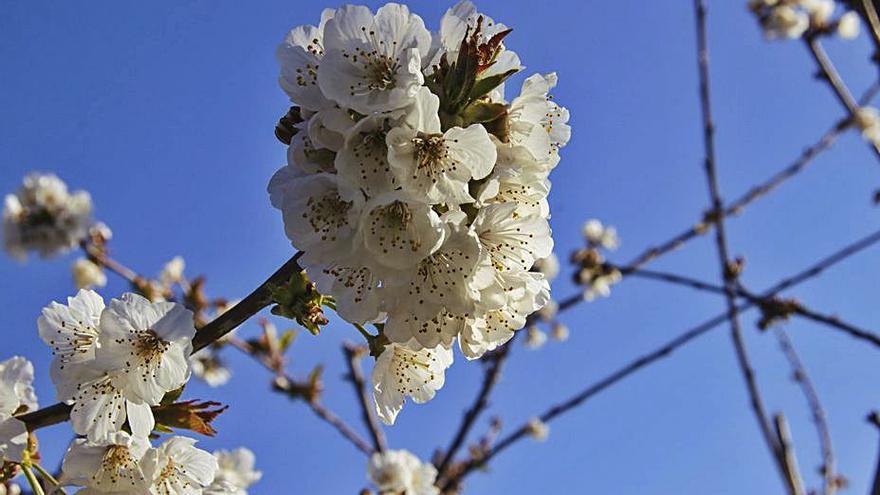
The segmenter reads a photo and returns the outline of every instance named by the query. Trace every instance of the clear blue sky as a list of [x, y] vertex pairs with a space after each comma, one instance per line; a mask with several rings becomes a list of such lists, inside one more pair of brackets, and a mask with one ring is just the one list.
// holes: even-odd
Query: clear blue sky
[[[272, 133], [288, 102], [276, 84], [275, 45], [291, 26], [316, 22], [327, 2], [261, 1], [169, 1], [149, 4], [98, 0], [87, 2], [0, 2], [0, 192], [12, 191], [28, 170], [50, 170], [93, 195], [98, 217], [112, 226], [114, 254], [142, 272], [154, 273], [175, 254], [186, 257], [188, 274], [207, 274], [211, 295], [243, 296], [291, 254], [278, 213], [269, 206], [265, 185], [286, 154]], [[552, 222], [560, 258], [578, 245], [582, 220], [595, 216], [617, 226], [624, 242], [614, 259], [621, 262], [696, 221], [707, 203], [697, 102], [693, 15], [691, 1], [493, 1], [478, 2], [483, 11], [515, 28], [508, 42], [532, 72], [558, 71], [557, 101], [571, 109], [573, 136], [553, 177]], [[749, 408], [727, 329], [720, 328], [669, 359], [641, 373], [552, 424], [547, 443], [522, 442], [496, 459], [489, 475], [475, 474], [468, 483], [469, 493], [778, 494], [782, 489]], [[814, 68], [799, 42], [766, 43], [740, 0], [711, 0], [709, 24], [721, 189], [729, 199], [788, 163], [843, 114], [827, 88], [810, 78]], [[639, 280], [625, 280], [609, 299], [582, 305], [565, 316], [572, 339], [533, 353], [519, 346], [491, 405], [510, 428], [650, 348], [724, 308], [718, 297]], [[880, 166], [857, 135], [849, 134], [803, 175], [728, 224], [732, 252], [746, 256], [745, 286], [759, 290], [879, 226], [869, 197], [878, 184]], [[365, 459], [302, 406], [270, 393], [267, 374], [255, 364], [228, 352], [236, 377], [217, 391], [193, 384], [188, 396], [229, 402], [233, 407], [219, 421], [220, 436], [200, 443], [210, 449], [246, 445], [256, 451], [265, 478], [251, 493], [352, 494], [365, 485]], [[875, 461], [878, 436], [862, 419], [880, 400], [876, 379], [877, 351], [815, 324], [795, 321], [788, 325], [828, 410], [841, 470], [852, 482], [850, 493], [865, 493]], [[43, 305], [72, 294], [68, 258], [22, 265], [0, 258], [1, 356], [23, 354], [36, 362], [42, 403], [54, 402], [48, 372], [49, 353], [38, 340], [35, 321]], [[407, 406], [389, 433], [390, 443], [428, 457], [436, 446], [445, 445], [480, 383], [479, 364], [457, 359], [444, 388], [428, 406]], [[755, 313], [743, 316], [747, 339], [770, 410], [783, 410], [790, 417], [804, 475], [816, 487], [818, 448], [808, 414], [773, 338], [754, 329]], [[879, 249], [861, 255], [790, 293], [823, 311], [836, 312], [866, 327], [880, 327], [876, 271]], [[341, 341], [358, 337], [345, 325], [331, 324], [319, 338], [304, 335], [293, 346], [291, 370], [301, 375], [317, 363], [326, 364], [326, 403], [355, 425], [359, 419], [350, 387], [342, 381]], [[854, 42], [832, 44], [829, 50], [855, 92], [863, 90], [877, 73], [868, 63], [869, 47], [865, 36]], [[718, 269], [714, 246], [707, 237], [653, 265], [716, 281]], [[43, 451], [53, 463], [71, 436], [63, 425], [41, 432]], [[449, 2], [412, 2], [429, 26], [436, 26]], [[553, 288], [559, 297], [574, 291], [564, 275]], [[102, 292], [108, 297], [120, 294], [125, 286], [116, 279]]]

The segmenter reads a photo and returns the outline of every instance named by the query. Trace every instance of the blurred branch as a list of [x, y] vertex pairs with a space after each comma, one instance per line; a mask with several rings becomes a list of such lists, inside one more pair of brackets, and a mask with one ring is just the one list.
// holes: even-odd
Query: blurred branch
[[[843, 107], [848, 113], [851, 119], [856, 119], [861, 105], [855, 100], [819, 41], [816, 34], [804, 38], [809, 51], [817, 65], [819, 70], [819, 79], [826, 81]], [[879, 160], [880, 158], [880, 147], [871, 143], [871, 148]]]
[[[840, 330], [857, 339], [865, 341], [880, 348], [880, 336], [842, 320], [838, 317], [822, 314], [805, 306], [801, 303], [786, 305], [786, 310], [796, 315], [828, 326], [834, 329]], [[644, 269], [637, 269], [628, 271], [629, 275], [681, 285], [708, 292], [723, 294], [724, 290], [722, 287], [684, 276], [670, 273]], [[741, 286], [737, 286], [736, 291], [737, 296], [744, 298], [759, 306], [770, 305], [779, 302], [773, 297], [761, 297], [750, 292]]]
[[437, 465], [438, 479], [445, 477], [456, 454], [464, 443], [478, 416], [489, 404], [489, 398], [494, 387], [498, 383], [503, 365], [508, 356], [513, 342], [508, 342], [491, 355], [491, 361], [484, 370], [483, 381], [477, 396], [469, 409], [465, 412], [459, 427], [442, 459]]
[[[877, 464], [875, 471], [872, 487], [870, 494], [873, 495], [880, 495], [880, 454], [878, 454]], [[872, 411], [867, 418], [868, 422], [876, 427], [880, 430], [880, 412], [876, 411]]]
[[314, 372], [308, 381], [298, 381], [286, 374], [283, 368], [283, 363], [277, 359], [264, 355], [253, 346], [245, 341], [233, 337], [228, 339], [229, 344], [246, 355], [251, 357], [275, 375], [273, 382], [273, 389], [294, 399], [302, 399], [316, 415], [338, 431], [342, 436], [348, 440], [359, 450], [368, 455], [372, 454], [374, 450], [365, 440], [340, 418], [320, 403], [320, 395], [322, 391], [322, 385]]
[[724, 283], [724, 290], [727, 307], [727, 315], [739, 367], [746, 384], [752, 408], [766, 443], [788, 488], [788, 492], [794, 495], [801, 495], [803, 490], [798, 476], [786, 455], [784, 447], [774, 435], [772, 428], [741, 331], [736, 303], [737, 270], [733, 266], [729, 255], [724, 222], [724, 209], [720, 194], [717, 176], [714, 140], [714, 126], [711, 108], [709, 62], [709, 56], [706, 27], [706, 7], [703, 0], [694, 0], [696, 15], [697, 45], [697, 53], [699, 77], [699, 92], [703, 125], [703, 137], [705, 152], [704, 168], [707, 180], [715, 229], [716, 244], [720, 265], [720, 276]]
[[788, 361], [793, 371], [793, 377], [805, 396], [817, 432], [822, 462], [820, 469], [824, 482], [822, 494], [831, 495], [835, 493], [838, 486], [838, 476], [836, 472], [836, 462], [832, 444], [832, 439], [826, 413], [815, 388], [805, 366], [786, 332], [780, 328], [776, 328], [774, 332], [782, 350]]
[[787, 482], [793, 493], [801, 495], [805, 493], [801, 479], [794, 447], [789, 427], [784, 415], [780, 413], [774, 415], [774, 424], [777, 442], [779, 446], [785, 468], [784, 472], [789, 478]]
[[361, 357], [369, 352], [367, 348], [347, 342], [343, 344], [343, 349], [348, 367], [349, 372], [347, 378], [353, 384], [358, 401], [361, 409], [363, 421], [369, 432], [376, 451], [382, 452], [387, 449], [386, 440], [381, 426], [375, 414], [375, 409], [371, 406], [372, 402], [368, 396], [365, 379], [360, 364]]

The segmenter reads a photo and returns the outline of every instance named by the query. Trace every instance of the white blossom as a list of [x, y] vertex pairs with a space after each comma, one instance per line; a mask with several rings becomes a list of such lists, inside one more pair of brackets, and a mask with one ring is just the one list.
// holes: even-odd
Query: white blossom
[[28, 436], [26, 425], [13, 415], [27, 411], [32, 411], [38, 408], [36, 396], [32, 385], [34, 377], [33, 365], [26, 359], [17, 356], [0, 362], [0, 465], [5, 460], [19, 463], [28, 445]]
[[151, 302], [136, 294], [127, 293], [120, 299], [113, 299], [101, 316], [99, 341], [100, 349], [96, 356], [97, 365], [103, 369], [115, 371], [112, 377], [113, 383], [131, 397], [156, 406], [166, 393], [175, 390], [187, 382], [190, 374], [189, 359], [192, 347], [191, 341], [195, 333], [192, 313], [179, 304], [167, 302]]
[[372, 383], [378, 416], [385, 424], [393, 424], [404, 403], [407, 395], [416, 403], [420, 404], [431, 400], [444, 383], [445, 371], [453, 362], [453, 356], [451, 350], [438, 346], [432, 349], [422, 348], [413, 340], [405, 345], [394, 343], [389, 344], [378, 358], [372, 372]]
[[203, 381], [211, 387], [218, 387], [226, 384], [231, 378], [232, 372], [219, 358], [216, 353], [212, 351], [210, 347], [207, 347], [190, 356], [190, 361], [192, 370], [192, 374]]
[[71, 421], [74, 431], [92, 441], [99, 441], [114, 432], [120, 431], [126, 419], [135, 435], [145, 437], [152, 431], [154, 424], [151, 406], [158, 405], [164, 394], [180, 387], [188, 380], [190, 373], [189, 357], [194, 330], [192, 313], [178, 304], [167, 302], [150, 302], [141, 296], [129, 293], [112, 300], [108, 308], [104, 308], [103, 300], [92, 291], [81, 291], [64, 306], [54, 302], [46, 308], [38, 322], [41, 337], [56, 353], [52, 368], [52, 379], [56, 386], [58, 399], [72, 404]]
[[10, 481], [5, 483], [0, 483], [0, 495], [21, 495], [22, 491], [19, 485]]
[[[462, 0], [447, 11], [441, 19], [439, 32], [435, 36], [433, 42], [434, 53], [431, 58], [431, 64], [438, 64], [441, 56], [445, 54], [447, 60], [451, 62], [457, 59], [461, 43], [467, 34], [473, 34], [480, 21], [479, 43], [487, 43], [491, 38], [508, 29], [506, 25], [495, 22], [492, 18], [478, 12], [473, 3], [468, 0]], [[481, 79], [512, 70], [518, 70], [522, 68], [519, 58], [515, 52], [503, 48], [489, 68], [481, 74]], [[500, 95], [503, 99], [503, 86]]]
[[430, 117], [421, 122], [414, 122], [414, 126], [404, 125], [390, 130], [387, 136], [389, 164], [397, 184], [417, 197], [424, 197], [431, 204], [441, 203], [452, 205], [474, 202], [468, 191], [469, 180], [484, 178], [491, 172], [497, 158], [497, 151], [486, 130], [482, 125], [473, 124], [465, 128], [453, 127], [443, 133], [438, 115], [439, 98], [426, 89], [418, 93], [417, 104], [426, 108], [422, 113]]
[[203, 450], [196, 448], [194, 439], [177, 436], [173, 436], [164, 441], [162, 445], [149, 451], [142, 462], [144, 471], [152, 481], [149, 495], [201, 495], [206, 487], [211, 485], [218, 470], [218, 460], [211, 454]]
[[144, 471], [143, 460], [150, 446], [146, 439], [121, 431], [109, 435], [103, 439], [96, 441], [80, 438], [74, 440], [65, 455], [62, 466], [63, 479], [65, 483], [86, 487], [86, 489], [76, 493], [91, 494], [146, 494], [151, 481], [149, 474]]
[[401, 270], [414, 267], [422, 260], [438, 249], [444, 241], [445, 230], [439, 216], [429, 205], [407, 197], [401, 192], [390, 192], [372, 199], [365, 205], [360, 222], [360, 233], [365, 250], [376, 266], [394, 270]]
[[849, 40], [858, 37], [860, 30], [861, 21], [858, 14], [853, 11], [845, 12], [838, 20], [837, 27], [837, 33], [841, 38]]
[[582, 230], [583, 235], [591, 246], [601, 247], [610, 250], [615, 250], [619, 245], [619, 241], [616, 230], [613, 226], [604, 226], [598, 219], [591, 219], [584, 223]]
[[180, 256], [176, 256], [164, 265], [160, 273], [160, 277], [159, 278], [163, 286], [170, 287], [172, 284], [181, 282], [184, 278], [185, 260]]
[[34, 251], [42, 257], [49, 257], [68, 251], [85, 238], [92, 221], [92, 205], [90, 195], [84, 191], [69, 192], [65, 183], [53, 174], [32, 173], [24, 178], [22, 185], [15, 194], [10, 194], [5, 197], [3, 213], [3, 231], [4, 249], [12, 256], [23, 261], [29, 251]]
[[[95, 358], [101, 315], [105, 307], [104, 299], [92, 290], [81, 289], [74, 297], [68, 297], [67, 306], [53, 301], [43, 310], [37, 322], [40, 338], [52, 348], [53, 360], [50, 376], [57, 387], [63, 387], [71, 382], [70, 368], [92, 363]], [[67, 400], [71, 397], [63, 397], [59, 396], [59, 400]]]
[[569, 328], [564, 324], [560, 322], [556, 322], [553, 326], [551, 332], [551, 337], [555, 340], [559, 342], [563, 342], [568, 340], [570, 333]]
[[551, 252], [548, 256], [536, 260], [532, 268], [534, 270], [543, 274], [548, 281], [552, 281], [559, 275], [560, 269], [560, 263], [558, 258], [555, 253]]
[[334, 11], [330, 9], [326, 9], [322, 12], [320, 25], [316, 27], [308, 25], [298, 27], [291, 30], [276, 51], [276, 56], [281, 67], [279, 82], [281, 86], [291, 99], [303, 107], [315, 111], [328, 107], [332, 104], [322, 93], [318, 83], [318, 69], [324, 54], [323, 41], [324, 28], [328, 20], [333, 17]]
[[545, 332], [535, 325], [527, 327], [527, 335], [525, 343], [526, 347], [533, 350], [539, 349], [545, 345], [548, 337]]
[[218, 462], [218, 468], [213, 483], [206, 489], [205, 493], [227, 493], [233, 495], [247, 495], [247, 488], [258, 482], [263, 474], [255, 469], [255, 457], [252, 451], [243, 447], [232, 450], [219, 450], [212, 453]]
[[587, 301], [592, 301], [597, 297], [608, 297], [610, 294], [611, 286], [620, 281], [622, 277], [621, 273], [616, 268], [610, 271], [595, 274], [588, 279], [587, 286], [583, 293], [583, 299]]
[[[273, 196], [273, 205], [281, 210], [285, 221], [285, 230], [295, 247], [308, 254], [305, 263], [327, 261], [331, 261], [350, 254], [353, 246], [353, 239], [357, 230], [357, 221], [361, 212], [362, 200], [358, 201], [356, 196], [347, 194], [342, 190], [345, 186], [336, 175], [320, 173], [312, 175], [295, 178], [289, 182], [277, 181], [270, 184], [270, 192]], [[351, 200], [342, 199], [344, 196], [355, 198]]]
[[876, 146], [880, 146], [880, 113], [875, 107], [862, 107], [857, 110], [855, 122], [857, 126], [861, 131], [864, 138]]
[[24, 357], [16, 356], [0, 362], [0, 382], [7, 384], [15, 395], [18, 401], [18, 406], [30, 411], [38, 409], [38, 400], [33, 386], [34, 376], [34, 368], [32, 363]]
[[425, 28], [422, 19], [409, 11], [405, 5], [389, 3], [379, 9], [374, 16], [367, 7], [348, 5], [337, 10], [324, 27], [323, 40], [324, 54], [317, 72], [318, 84], [324, 95], [343, 106], [364, 114], [399, 109], [409, 104], [424, 81], [421, 70], [422, 58], [427, 56], [431, 41], [430, 34]]
[[532, 418], [528, 423], [528, 434], [534, 439], [540, 442], [542, 442], [546, 440], [549, 434], [549, 426], [538, 418]]
[[107, 278], [101, 267], [90, 260], [86, 258], [80, 258], [75, 261], [71, 267], [75, 285], [79, 289], [98, 287], [104, 287], [107, 282]]
[[434, 485], [436, 480], [437, 472], [433, 464], [421, 462], [415, 455], [405, 450], [389, 450], [387, 451], [374, 453], [369, 460], [368, 469], [368, 477], [381, 493], [387, 493], [413, 495], [435, 495], [440, 492]]
[[559, 306], [557, 302], [551, 299], [546, 305], [537, 311], [537, 315], [544, 321], [553, 321], [558, 313], [559, 309]]

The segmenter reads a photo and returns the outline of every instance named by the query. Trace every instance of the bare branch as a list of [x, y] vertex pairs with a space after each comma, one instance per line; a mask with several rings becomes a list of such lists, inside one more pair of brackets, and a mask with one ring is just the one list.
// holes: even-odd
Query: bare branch
[[347, 377], [354, 387], [362, 413], [362, 419], [370, 434], [375, 450], [381, 452], [386, 450], [387, 446], [385, 436], [381, 426], [375, 414], [375, 409], [371, 406], [372, 402], [368, 396], [366, 384], [360, 364], [361, 357], [369, 351], [365, 347], [346, 342], [343, 347], [349, 372]]
[[830, 495], [835, 494], [838, 484], [838, 476], [836, 472], [836, 462], [833, 450], [832, 439], [827, 420], [827, 416], [815, 388], [804, 364], [801, 360], [792, 342], [785, 331], [780, 328], [776, 328], [775, 333], [781, 348], [793, 371], [794, 379], [801, 389], [807, 401], [818, 436], [822, 463], [820, 470], [824, 480], [823, 494]]
[[498, 383], [503, 365], [509, 354], [513, 342], [509, 342], [497, 350], [491, 357], [491, 361], [484, 370], [484, 376], [482, 384], [477, 396], [471, 406], [465, 413], [457, 431], [453, 438], [442, 459], [437, 466], [439, 479], [445, 476], [456, 454], [464, 443], [478, 416], [489, 404], [489, 398], [494, 387]]
[[789, 427], [784, 415], [779, 413], [774, 416], [774, 425], [777, 439], [786, 468], [785, 473], [790, 476], [788, 483], [791, 486], [794, 493], [801, 494], [805, 493], [799, 471], [797, 460]]
[[[793, 314], [828, 326], [834, 329], [840, 330], [859, 340], [863, 340], [875, 346], [880, 347], [880, 336], [874, 333], [844, 321], [835, 316], [823, 314], [809, 308], [800, 303], [798, 303], [789, 307]], [[708, 292], [724, 294], [724, 288], [719, 286], [688, 277], [670, 273], [644, 269], [628, 270], [629, 275], [681, 285]], [[757, 305], [761, 305], [772, 301], [772, 297], [761, 297], [750, 292], [741, 286], [737, 286], [736, 291], [737, 296], [742, 297]]]
[[[852, 119], [856, 119], [860, 107], [859, 103], [855, 100], [819, 41], [817, 35], [805, 37], [805, 42], [809, 51], [817, 65], [819, 70], [820, 79], [827, 82], [834, 93], [838, 100], [848, 113]], [[871, 148], [874, 152], [876, 156], [880, 159], [880, 148], [875, 144], [871, 144]]]
[[696, 15], [698, 68], [699, 72], [699, 91], [703, 124], [703, 137], [706, 156], [704, 164], [712, 206], [712, 215], [715, 225], [716, 243], [721, 269], [721, 277], [724, 282], [724, 289], [732, 338], [739, 366], [747, 387], [752, 408], [766, 443], [788, 488], [788, 492], [794, 495], [801, 494], [800, 483], [788, 464], [781, 447], [774, 434], [745, 344], [741, 331], [736, 304], [737, 272], [733, 269], [728, 251], [723, 215], [724, 211], [719, 189], [716, 170], [714, 140], [714, 127], [711, 109], [709, 74], [709, 57], [706, 28], [706, 7], [703, 0], [694, 0]]

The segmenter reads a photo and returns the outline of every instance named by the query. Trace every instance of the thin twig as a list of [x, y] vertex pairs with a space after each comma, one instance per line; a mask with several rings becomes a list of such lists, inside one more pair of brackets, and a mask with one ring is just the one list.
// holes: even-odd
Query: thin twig
[[491, 361], [484, 370], [483, 379], [480, 389], [473, 403], [465, 412], [459, 427], [450, 444], [447, 448], [441, 461], [437, 464], [438, 478], [445, 476], [458, 451], [462, 446], [480, 414], [489, 404], [489, 398], [493, 389], [499, 380], [502, 369], [512, 346], [510, 342], [497, 350], [495, 354], [491, 356]]
[[[871, 490], [871, 495], [880, 495], [880, 454], [878, 454], [876, 467]], [[868, 417], [868, 422], [876, 427], [880, 430], [880, 412], [874, 410]]]
[[[805, 42], [809, 51], [817, 65], [819, 70], [820, 78], [828, 83], [838, 100], [848, 113], [853, 120], [857, 118], [860, 105], [854, 98], [825, 51], [816, 35], [805, 37]], [[871, 148], [874, 152], [876, 156], [880, 159], [880, 147], [872, 143]]]
[[824, 495], [831, 495], [836, 492], [838, 477], [836, 471], [836, 463], [831, 435], [826, 413], [806, 368], [787, 333], [781, 328], [776, 328], [774, 332], [782, 350], [792, 368], [794, 379], [801, 389], [808, 404], [817, 433], [822, 463], [820, 470], [823, 476], [824, 484], [823, 491]]
[[[874, 333], [844, 321], [837, 317], [820, 313], [799, 303], [789, 308], [793, 314], [844, 332], [852, 337], [869, 343], [880, 348], [880, 336]], [[720, 294], [724, 294], [724, 288], [719, 286], [681, 275], [645, 269], [629, 270], [628, 275], [686, 286], [698, 290]], [[736, 291], [737, 296], [742, 297], [757, 305], [772, 301], [772, 299], [753, 294], [741, 286], [737, 286]]]
[[343, 347], [349, 372], [348, 377], [354, 387], [356, 396], [360, 405], [363, 423], [367, 428], [376, 451], [382, 452], [387, 449], [386, 439], [382, 428], [376, 416], [374, 407], [371, 406], [372, 402], [367, 393], [366, 382], [360, 364], [361, 357], [369, 351], [365, 347], [346, 342]]
[[125, 266], [109, 256], [102, 250], [83, 240], [81, 247], [89, 259], [95, 263], [106, 268], [134, 285], [140, 285], [138, 284], [145, 279], [129, 268]]
[[337, 416], [317, 401], [308, 401], [309, 406], [319, 417], [332, 426], [341, 434], [352, 443], [361, 451], [368, 456], [373, 454], [374, 450], [367, 442], [360, 437], [356, 432]]
[[875, 50], [880, 49], [880, 18], [872, 0], [861, 0], [861, 6], [865, 16], [866, 21], [870, 28], [870, 32], [875, 44]]
[[732, 338], [740, 370], [746, 383], [751, 405], [766, 443], [788, 488], [789, 493], [797, 495], [803, 492], [783, 453], [780, 445], [774, 434], [743, 338], [737, 313], [736, 300], [737, 273], [732, 267], [728, 250], [723, 216], [724, 212], [717, 179], [714, 140], [714, 126], [711, 109], [709, 74], [709, 57], [706, 28], [706, 7], [703, 0], [694, 0], [696, 15], [698, 68], [699, 72], [699, 92], [703, 125], [703, 138], [705, 150], [704, 167], [706, 174], [715, 226], [716, 244], [720, 265], [720, 275], [724, 283], [725, 295]]
[[783, 414], [778, 413], [774, 415], [774, 424], [777, 442], [785, 465], [785, 474], [789, 476], [788, 485], [790, 485], [795, 493], [805, 493], [801, 477], [788, 423]]
[[[309, 386], [298, 382], [289, 376], [271, 359], [262, 355], [250, 344], [237, 338], [233, 337], [226, 340], [230, 345], [244, 354], [254, 359], [269, 371], [274, 374], [276, 378], [273, 383], [275, 390], [286, 393], [291, 396], [300, 395], [296, 391], [309, 389]], [[303, 397], [304, 401], [315, 414], [334, 428], [357, 448], [369, 456], [374, 450], [355, 431], [340, 418], [320, 403], [316, 397]]]

